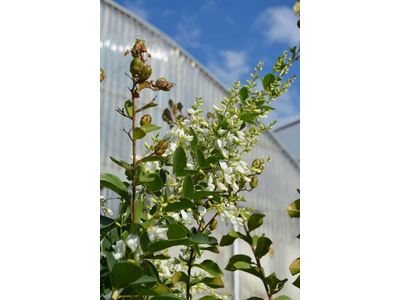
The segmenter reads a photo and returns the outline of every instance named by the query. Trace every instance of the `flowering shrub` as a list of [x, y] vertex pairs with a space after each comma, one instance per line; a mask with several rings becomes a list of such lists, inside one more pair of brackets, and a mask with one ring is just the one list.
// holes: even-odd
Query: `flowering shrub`
[[[218, 264], [210, 260], [199, 261], [204, 251], [219, 253], [218, 246], [229, 246], [237, 237], [248, 242], [253, 250], [257, 264], [253, 263], [249, 257], [242, 255], [232, 257], [225, 270], [241, 270], [257, 276], [262, 280], [269, 298], [283, 287], [286, 280], [280, 280], [273, 274], [266, 278], [259, 259], [268, 253], [272, 256], [271, 241], [265, 237], [251, 237], [250, 232], [262, 224], [263, 215], [251, 213], [255, 210], [248, 208], [238, 208], [237, 201], [246, 201], [241, 192], [249, 192], [258, 186], [258, 178], [268, 161], [261, 157], [248, 164], [244, 159], [255, 145], [264, 131], [273, 127], [275, 121], [266, 126], [258, 121], [274, 109], [269, 105], [286, 91], [295, 78], [283, 79], [292, 63], [299, 58], [295, 49], [291, 49], [292, 56], [288, 58], [286, 51], [277, 60], [272, 73], [261, 78], [259, 73], [264, 65], [260, 62], [245, 86], [236, 81], [219, 105], [213, 105], [214, 113], [203, 114], [203, 101], [199, 97], [187, 111], [187, 116], [183, 116], [182, 105], [174, 105], [171, 99], [169, 104], [172, 111], [164, 111], [163, 118], [171, 127], [167, 134], [161, 138], [159, 133], [152, 137], [152, 145], [145, 143], [147, 151], [141, 156], [136, 153], [136, 142], [151, 132], [162, 128], [153, 124], [151, 116], [147, 114], [140, 119], [140, 126], [136, 127], [136, 114], [156, 106], [154, 99], [139, 109], [135, 106], [135, 100], [143, 88], [168, 92], [174, 85], [162, 77], [155, 81], [149, 80], [152, 70], [144, 56], [151, 57], [143, 40], [137, 39], [135, 45], [124, 54], [133, 56], [129, 76], [133, 84], [131, 90], [132, 100], [126, 101], [125, 106], [116, 111], [133, 122], [129, 131], [124, 130], [132, 143], [132, 162], [127, 162], [110, 157], [114, 163], [125, 169], [126, 182], [111, 174], [100, 174], [100, 185], [117, 193], [120, 200], [119, 215], [116, 219], [109, 218], [113, 213], [105, 206], [104, 197], [100, 199], [103, 214], [100, 218], [101, 249], [100, 264], [101, 299], [182, 299], [192, 299], [195, 294], [206, 293], [201, 299], [230, 299], [230, 295], [219, 295], [213, 290], [224, 287], [222, 279], [223, 273]], [[225, 225], [232, 224], [245, 227], [246, 235], [233, 231], [219, 241], [211, 235], [219, 223]], [[180, 246], [180, 255], [171, 258], [168, 248]], [[261, 91], [256, 90], [258, 78], [262, 84]], [[101, 69], [101, 81], [105, 78]]]

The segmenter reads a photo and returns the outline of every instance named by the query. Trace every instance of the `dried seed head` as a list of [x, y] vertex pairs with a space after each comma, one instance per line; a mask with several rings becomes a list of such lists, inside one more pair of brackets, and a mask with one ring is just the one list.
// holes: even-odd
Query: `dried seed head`
[[152, 117], [148, 114], [145, 115], [141, 118], [140, 123], [141, 126], [149, 124], [152, 122]]

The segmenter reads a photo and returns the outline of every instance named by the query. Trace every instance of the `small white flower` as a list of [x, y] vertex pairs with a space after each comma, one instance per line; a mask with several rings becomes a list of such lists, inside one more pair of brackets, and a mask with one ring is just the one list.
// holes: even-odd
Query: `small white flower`
[[198, 206], [198, 211], [201, 218], [202, 218], [206, 215], [207, 211], [205, 207], [203, 206]]
[[131, 234], [127, 237], [126, 242], [128, 246], [133, 251], [131, 252], [135, 252], [138, 247], [140, 244], [140, 240], [138, 235], [134, 234]]
[[218, 191], [227, 191], [228, 190], [225, 185], [219, 182], [218, 181], [217, 186]]
[[168, 228], [157, 227], [157, 226], [152, 228], [147, 231], [149, 238], [150, 241], [153, 242], [157, 239], [160, 240], [167, 240], [167, 234]]
[[124, 241], [119, 240], [118, 242], [117, 240], [115, 247], [113, 244], [113, 248], [116, 250], [113, 253], [114, 258], [117, 260], [118, 260], [124, 257], [126, 251], [125, 246], [125, 245]]
[[181, 222], [181, 219], [178, 213], [174, 212], [176, 213], [170, 214], [168, 215], [170, 216], [177, 222]]
[[113, 212], [110, 208], [106, 207], [104, 207], [104, 210], [107, 215], [111, 217], [112, 215], [113, 217]]
[[220, 136], [221, 136], [226, 133], [227, 130], [225, 130], [221, 128], [218, 130], [219, 137]]
[[181, 210], [182, 220], [185, 224], [190, 225], [192, 225], [195, 221], [193, 217], [191, 216], [193, 215], [189, 215], [183, 210]]

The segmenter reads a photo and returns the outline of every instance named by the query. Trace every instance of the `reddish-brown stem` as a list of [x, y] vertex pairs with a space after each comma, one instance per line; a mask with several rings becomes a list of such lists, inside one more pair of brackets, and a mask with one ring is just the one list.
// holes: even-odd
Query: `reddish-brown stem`
[[[136, 140], [133, 135], [132, 143], [133, 153], [132, 151], [133, 156], [132, 185], [132, 217], [133, 223], [135, 223], [135, 219], [136, 201], [135, 202], [136, 194], [136, 144], [135, 142]], [[135, 101], [135, 97], [136, 87], [135, 89], [136, 82], [134, 81], [132, 92], [132, 103], [133, 107], [132, 124], [132, 133], [134, 134], [135, 125], [136, 113]]]

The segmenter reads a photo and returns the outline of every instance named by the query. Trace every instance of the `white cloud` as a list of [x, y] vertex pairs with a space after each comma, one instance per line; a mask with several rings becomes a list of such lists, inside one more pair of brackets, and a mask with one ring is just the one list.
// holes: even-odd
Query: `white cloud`
[[212, 11], [216, 9], [216, 5], [215, 0], [205, 0], [203, 4], [200, 9], [201, 12], [208, 12]]
[[213, 74], [229, 87], [232, 86], [234, 81], [240, 80], [241, 75], [248, 74], [249, 76], [250, 68], [246, 63], [247, 52], [245, 51], [221, 50], [218, 52], [222, 59], [222, 63], [217, 63], [214, 61], [209, 64], [208, 67]]
[[202, 31], [198, 23], [197, 17], [189, 16], [184, 15], [177, 24], [177, 33], [175, 39], [183, 46], [197, 48], [201, 46], [201, 44], [198, 40], [202, 33]]
[[266, 37], [268, 43], [278, 42], [283, 43], [289, 44], [289, 46], [296, 45], [300, 42], [300, 31], [297, 25], [297, 18], [294, 14], [292, 8], [284, 6], [275, 7], [269, 8], [259, 13], [254, 24], [253, 28], [257, 30], [261, 30], [262, 35]]
[[144, 0], [137, 0], [133, 2], [128, 0], [125, 0], [120, 4], [135, 14], [144, 19], [148, 19], [149, 15], [149, 11], [145, 9], [145, 4]]

